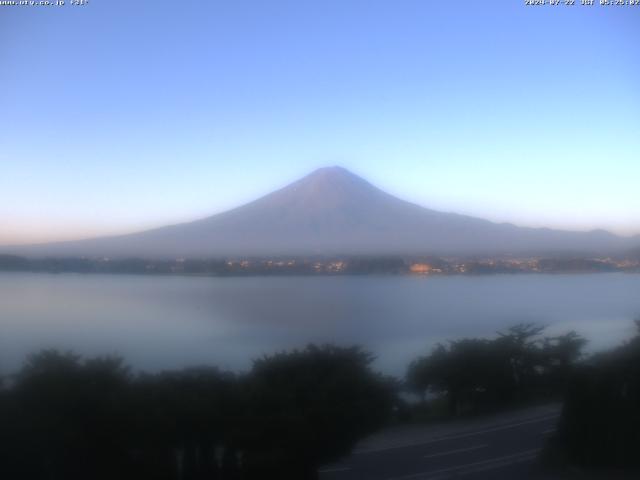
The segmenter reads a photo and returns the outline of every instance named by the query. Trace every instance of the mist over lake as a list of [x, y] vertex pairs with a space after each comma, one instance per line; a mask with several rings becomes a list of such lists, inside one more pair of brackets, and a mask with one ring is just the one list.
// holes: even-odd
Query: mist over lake
[[375, 276], [313, 277], [246, 277], [238, 278], [14, 273], [0, 275], [0, 372], [15, 371], [26, 355], [42, 348], [71, 349], [83, 355], [120, 354], [137, 369], [154, 371], [201, 364], [214, 364], [226, 369], [243, 370], [250, 367], [252, 359], [278, 350], [302, 347], [310, 342], [363, 345], [377, 356], [375, 366], [386, 373], [402, 375], [411, 359], [426, 352], [437, 342], [468, 336], [489, 336], [518, 322], [536, 322], [550, 326], [546, 333], [560, 333], [573, 329], [588, 338], [590, 352], [615, 345], [634, 334], [633, 320], [640, 312], [640, 274], [449, 276], [445, 277]]

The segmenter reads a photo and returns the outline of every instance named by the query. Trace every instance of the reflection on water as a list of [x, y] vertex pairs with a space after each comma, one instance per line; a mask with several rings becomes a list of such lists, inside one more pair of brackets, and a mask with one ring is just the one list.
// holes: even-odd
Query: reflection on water
[[402, 374], [412, 358], [427, 351], [434, 343], [463, 336], [489, 335], [520, 321], [534, 321], [549, 325], [549, 334], [574, 329], [588, 338], [592, 350], [613, 346], [634, 333], [633, 319], [640, 313], [640, 275], [623, 274], [418, 277], [382, 276], [343, 277], [291, 277], [211, 278], [92, 275], [0, 274], [0, 370], [15, 370], [27, 353], [46, 347], [68, 348], [87, 355], [118, 353], [140, 369], [155, 370], [209, 362], [230, 369], [247, 369], [251, 359], [276, 350], [302, 346], [309, 342], [332, 342], [363, 345], [378, 355], [377, 366], [387, 373]]

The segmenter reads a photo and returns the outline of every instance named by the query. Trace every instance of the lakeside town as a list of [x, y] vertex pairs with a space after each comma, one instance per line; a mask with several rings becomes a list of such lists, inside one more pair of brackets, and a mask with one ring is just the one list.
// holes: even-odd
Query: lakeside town
[[168, 274], [214, 276], [271, 275], [353, 275], [376, 274], [415, 275], [423, 276], [537, 273], [569, 273], [640, 272], [640, 256], [612, 257], [501, 257], [466, 258], [452, 257], [350, 256], [322, 257], [261, 258], [257, 257], [214, 259], [192, 259], [184, 258], [157, 260], [137, 258], [44, 258], [36, 259], [0, 254], [0, 271], [46, 272], [53, 273], [73, 272], [78, 273]]

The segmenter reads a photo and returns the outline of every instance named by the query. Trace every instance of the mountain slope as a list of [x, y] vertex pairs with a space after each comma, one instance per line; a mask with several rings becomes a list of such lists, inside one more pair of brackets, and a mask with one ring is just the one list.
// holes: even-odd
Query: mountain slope
[[203, 257], [245, 255], [364, 254], [468, 254], [580, 252], [608, 253], [631, 247], [633, 241], [603, 231], [575, 232], [517, 227], [510, 224], [498, 224], [472, 217], [435, 211], [401, 200], [386, 193], [341, 167], [327, 167], [319, 170], [281, 189], [243, 206], [200, 220], [122, 236], [4, 249], [13, 253], [33, 255], [77, 256]]

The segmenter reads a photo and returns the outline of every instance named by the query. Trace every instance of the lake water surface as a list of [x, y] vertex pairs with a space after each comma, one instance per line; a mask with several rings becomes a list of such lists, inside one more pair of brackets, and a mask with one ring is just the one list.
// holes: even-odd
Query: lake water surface
[[450, 276], [434, 277], [385, 276], [279, 277], [209, 278], [205, 277], [50, 274], [0, 273], [0, 371], [14, 371], [28, 353], [47, 347], [71, 349], [83, 355], [120, 354], [138, 369], [155, 370], [199, 364], [215, 364], [223, 368], [242, 370], [250, 367], [251, 359], [266, 353], [317, 343], [361, 344], [377, 356], [376, 366], [386, 373], [402, 375], [409, 362], [417, 355], [427, 353], [436, 342], [468, 336], [489, 336], [518, 322], [537, 322], [548, 325], [548, 333], [560, 333], [573, 329], [589, 339], [589, 349], [596, 350], [616, 345], [634, 333], [633, 319], [640, 315], [640, 274]]

